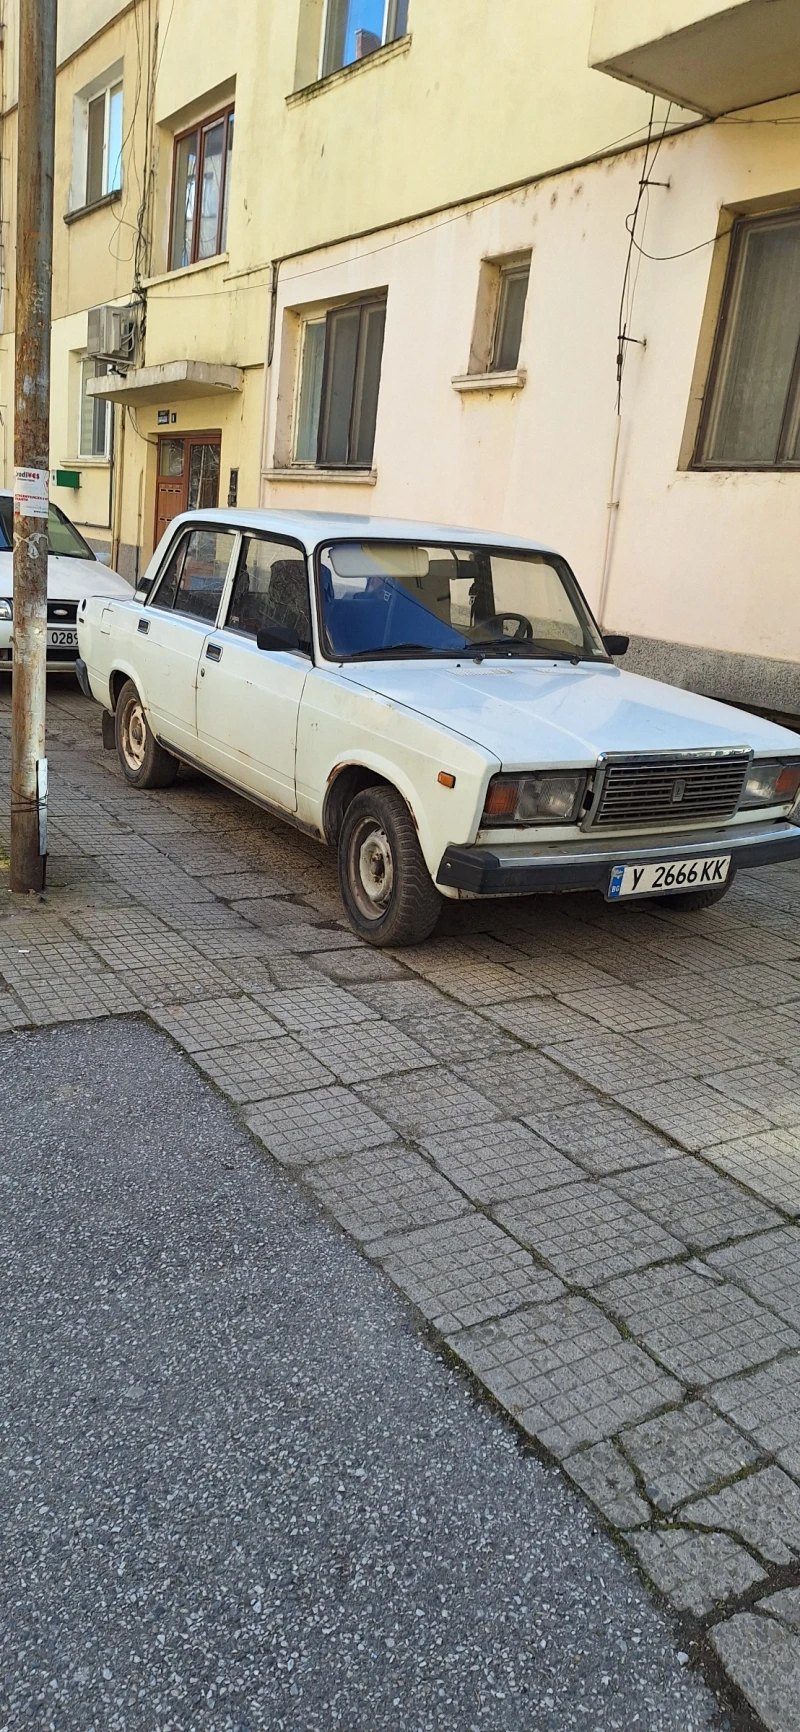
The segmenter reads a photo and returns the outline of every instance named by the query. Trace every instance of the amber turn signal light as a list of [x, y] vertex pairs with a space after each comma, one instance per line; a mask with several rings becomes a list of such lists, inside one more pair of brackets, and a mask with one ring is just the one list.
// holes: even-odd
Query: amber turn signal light
[[456, 783], [456, 779], [454, 775], [448, 772], [440, 771], [437, 780], [443, 786], [449, 789], [455, 788]]

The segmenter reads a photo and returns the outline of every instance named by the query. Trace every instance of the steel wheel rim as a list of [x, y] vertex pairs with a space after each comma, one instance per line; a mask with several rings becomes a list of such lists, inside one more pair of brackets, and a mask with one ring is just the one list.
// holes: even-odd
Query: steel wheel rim
[[379, 820], [368, 816], [360, 822], [351, 837], [348, 862], [350, 887], [359, 912], [364, 918], [374, 921], [383, 918], [390, 904], [394, 887], [394, 865], [392, 852], [388, 837]]
[[147, 745], [147, 724], [141, 700], [136, 699], [126, 705], [121, 721], [121, 743], [124, 759], [130, 769], [137, 771], [143, 767]]

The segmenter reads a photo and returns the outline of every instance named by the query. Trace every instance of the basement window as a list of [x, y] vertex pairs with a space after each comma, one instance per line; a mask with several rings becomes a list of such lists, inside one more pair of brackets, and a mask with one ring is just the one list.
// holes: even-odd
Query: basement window
[[735, 224], [712, 364], [693, 467], [709, 469], [788, 469], [800, 467], [800, 210], [764, 218], [742, 219]]
[[294, 463], [321, 467], [369, 469], [373, 455], [386, 311], [386, 295], [330, 309], [327, 314], [306, 320], [303, 328], [294, 448]]
[[408, 18], [408, 0], [327, 0], [324, 23], [320, 76], [324, 77], [371, 54], [386, 44], [406, 34]]

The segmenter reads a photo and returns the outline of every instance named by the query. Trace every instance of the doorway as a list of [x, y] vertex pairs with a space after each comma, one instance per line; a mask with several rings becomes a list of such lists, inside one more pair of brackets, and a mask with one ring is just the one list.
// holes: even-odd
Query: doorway
[[218, 505], [221, 458], [221, 431], [192, 433], [185, 436], [163, 436], [159, 438], [154, 545], [157, 546], [172, 520], [182, 512], [192, 509], [213, 509]]

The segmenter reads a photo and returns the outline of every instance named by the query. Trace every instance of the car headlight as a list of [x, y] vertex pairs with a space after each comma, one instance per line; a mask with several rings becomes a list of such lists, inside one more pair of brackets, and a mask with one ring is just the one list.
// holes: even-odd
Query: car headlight
[[556, 823], [566, 824], [576, 821], [582, 805], [588, 778], [585, 772], [542, 772], [523, 776], [496, 775], [489, 784], [481, 823], [483, 827], [502, 827]]
[[12, 616], [12, 604], [11, 600], [0, 598], [0, 620], [11, 620]]
[[800, 760], [792, 762], [764, 761], [753, 762], [746, 779], [739, 809], [747, 809], [792, 804], [800, 793]]

